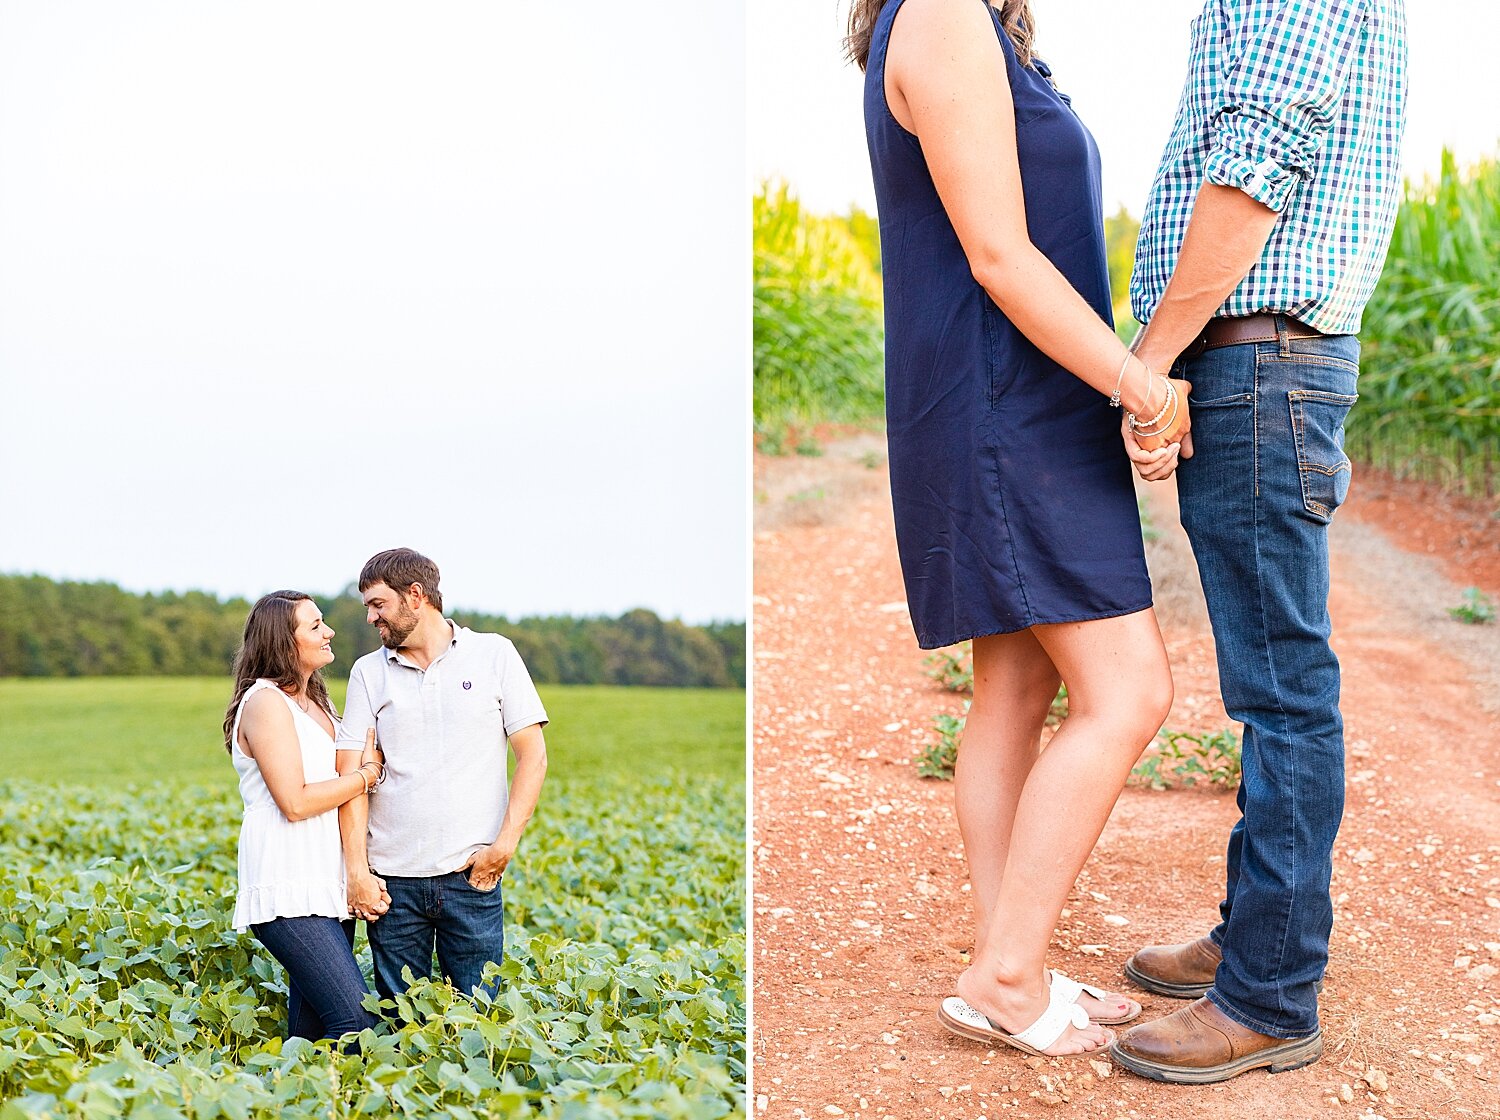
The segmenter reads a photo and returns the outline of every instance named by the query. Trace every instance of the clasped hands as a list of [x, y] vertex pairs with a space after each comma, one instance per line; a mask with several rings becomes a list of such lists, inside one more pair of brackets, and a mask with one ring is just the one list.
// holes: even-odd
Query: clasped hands
[[1131, 427], [1129, 416], [1123, 417], [1121, 429], [1127, 455], [1142, 478], [1147, 481], [1161, 481], [1170, 477], [1176, 470], [1180, 459], [1192, 458], [1193, 452], [1188, 396], [1192, 386], [1187, 382], [1172, 378], [1172, 383], [1178, 394], [1178, 412], [1175, 422], [1165, 431], [1153, 437], [1138, 437]]
[[371, 871], [356, 873], [351, 870], [347, 882], [347, 898], [349, 909], [354, 917], [370, 922], [376, 921], [387, 912], [391, 904], [391, 897], [387, 891], [385, 882]]
[[[1161, 481], [1170, 477], [1178, 467], [1180, 459], [1191, 458], [1193, 453], [1189, 399], [1192, 386], [1186, 381], [1163, 377], [1153, 373], [1149, 383], [1154, 386], [1168, 386], [1176, 393], [1175, 412], [1166, 418], [1168, 426], [1149, 435], [1139, 435], [1132, 427], [1129, 413], [1122, 417], [1121, 433], [1127, 455], [1144, 481]], [[1146, 346], [1131, 348], [1148, 370], [1170, 369], [1174, 363], [1171, 358], [1149, 353]], [[1157, 404], [1161, 398], [1147, 394], [1146, 404]], [[1148, 427], [1144, 422], [1147, 417], [1136, 417], [1143, 426]], [[1164, 408], [1168, 402], [1160, 402]]]

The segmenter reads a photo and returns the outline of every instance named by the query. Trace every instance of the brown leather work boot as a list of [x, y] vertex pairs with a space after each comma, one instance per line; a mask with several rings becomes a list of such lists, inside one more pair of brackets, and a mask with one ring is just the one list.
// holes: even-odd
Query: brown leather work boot
[[1110, 1046], [1109, 1055], [1118, 1065], [1141, 1076], [1164, 1082], [1199, 1084], [1223, 1081], [1255, 1068], [1267, 1068], [1273, 1074], [1309, 1065], [1322, 1056], [1323, 1044], [1320, 1030], [1309, 1036], [1290, 1040], [1260, 1034], [1234, 1021], [1207, 999], [1199, 999], [1163, 1018], [1130, 1029]]
[[1124, 966], [1125, 976], [1141, 987], [1154, 993], [1176, 998], [1193, 999], [1205, 996], [1212, 986], [1221, 957], [1221, 950], [1208, 936], [1184, 944], [1144, 947], [1127, 960]]

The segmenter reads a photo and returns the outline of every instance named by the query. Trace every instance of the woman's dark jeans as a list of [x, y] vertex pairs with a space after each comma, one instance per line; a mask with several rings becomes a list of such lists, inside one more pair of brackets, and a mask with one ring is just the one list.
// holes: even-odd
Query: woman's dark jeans
[[380, 1019], [360, 1005], [369, 990], [353, 954], [355, 923], [322, 916], [285, 917], [250, 927], [259, 940], [285, 968], [289, 979], [288, 1036], [312, 1039], [332, 1039], [376, 1025]]

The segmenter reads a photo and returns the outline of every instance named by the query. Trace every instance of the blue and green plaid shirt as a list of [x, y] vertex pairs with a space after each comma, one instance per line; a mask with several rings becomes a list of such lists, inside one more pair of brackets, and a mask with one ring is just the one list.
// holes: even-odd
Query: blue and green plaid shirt
[[1204, 182], [1236, 187], [1281, 214], [1260, 259], [1216, 314], [1222, 317], [1281, 311], [1329, 335], [1358, 332], [1362, 311], [1379, 277], [1399, 201], [1399, 151], [1405, 116], [1406, 54], [1404, 0], [1209, 0], [1193, 23], [1188, 78], [1142, 221], [1130, 291], [1133, 311], [1141, 322], [1149, 321], [1173, 271], [1197, 193]]

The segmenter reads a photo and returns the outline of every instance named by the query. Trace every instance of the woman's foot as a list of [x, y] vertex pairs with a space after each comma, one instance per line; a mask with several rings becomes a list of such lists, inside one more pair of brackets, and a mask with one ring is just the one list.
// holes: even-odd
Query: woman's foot
[[1140, 1003], [1126, 996], [1089, 984], [1077, 982], [1052, 969], [1051, 976], [1053, 985], [1062, 983], [1069, 989], [1077, 989], [1072, 996], [1074, 1000], [1096, 1024], [1106, 1026], [1118, 1025], [1131, 1021], [1141, 1013], [1142, 1007]]
[[[1047, 1011], [1050, 1000], [1049, 976], [1045, 973], [1030, 984], [1002, 983], [992, 977], [982, 976], [971, 966], [959, 978], [957, 986], [959, 996], [971, 1007], [986, 1017], [995, 1028], [1013, 1035], [1023, 1032], [1033, 1025]], [[1049, 1056], [1061, 1056], [1100, 1052], [1114, 1040], [1114, 1033], [1092, 1023], [1081, 1026], [1068, 1024], [1054, 1042], [1038, 1051]]]

